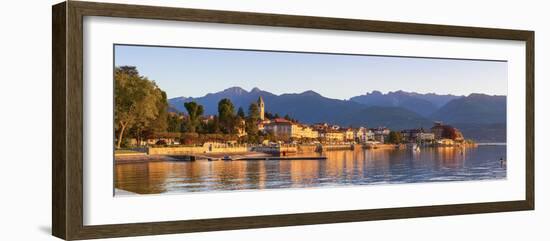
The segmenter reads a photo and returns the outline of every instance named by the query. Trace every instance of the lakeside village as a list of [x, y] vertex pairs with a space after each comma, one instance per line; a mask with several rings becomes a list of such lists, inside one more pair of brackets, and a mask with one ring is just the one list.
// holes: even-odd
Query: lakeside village
[[[234, 106], [229, 99], [222, 99], [218, 104], [218, 115], [203, 116], [204, 108], [195, 102], [188, 102], [184, 104], [188, 113], [168, 112], [168, 132], [152, 132], [138, 137], [125, 139], [125, 146], [132, 147], [125, 150], [141, 150], [141, 155], [179, 157], [179, 160], [194, 160], [198, 159], [217, 160], [236, 160], [297, 159], [291, 155], [298, 153], [306, 153], [321, 152], [329, 150], [351, 150], [359, 148], [373, 149], [386, 148], [402, 148], [417, 152], [423, 147], [443, 146], [448, 147], [455, 147], [476, 146], [473, 141], [465, 140], [460, 130], [452, 126], [437, 122], [428, 131], [422, 128], [399, 130], [391, 130], [385, 127], [368, 128], [367, 126], [354, 127], [343, 127], [329, 123], [304, 124], [287, 115], [283, 117], [266, 112], [266, 104], [261, 96], [256, 103], [250, 103], [247, 116], [241, 107], [235, 115]], [[119, 150], [116, 154], [118, 160], [137, 152]], [[313, 159], [322, 159], [322, 156], [316, 155]], [[300, 157], [304, 159], [311, 159], [306, 157]]]

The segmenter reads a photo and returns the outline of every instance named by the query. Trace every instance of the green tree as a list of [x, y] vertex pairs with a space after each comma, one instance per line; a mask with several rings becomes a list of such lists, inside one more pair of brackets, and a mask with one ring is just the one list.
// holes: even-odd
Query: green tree
[[237, 116], [243, 119], [245, 119], [245, 113], [242, 107], [239, 107], [237, 114]]
[[265, 118], [269, 119], [273, 119], [274, 118], [273, 114], [269, 113], [270, 112], [265, 112], [264, 115]]
[[167, 98], [165, 92], [159, 89], [160, 93], [160, 97], [157, 101], [157, 105], [158, 113], [157, 117], [155, 119], [142, 121], [136, 123], [131, 130], [132, 134], [136, 140], [136, 143], [140, 143], [144, 137], [153, 136], [154, 133], [166, 132], [168, 125], [168, 103]]
[[142, 129], [151, 127], [156, 120], [160, 122], [156, 124], [163, 125], [159, 119], [162, 113], [162, 109], [167, 107], [166, 97], [154, 82], [149, 80], [145, 77], [140, 75], [136, 68], [132, 66], [123, 66], [115, 68], [115, 123], [116, 121], [115, 133], [117, 136], [117, 142], [116, 147], [120, 148], [122, 142], [125, 137], [126, 131], [131, 128], [136, 128], [136, 133], [140, 134]]
[[454, 128], [451, 126], [445, 125], [444, 127], [443, 125], [442, 137], [445, 138], [454, 140], [458, 138], [459, 137], [458, 130]]
[[231, 134], [235, 133], [235, 125], [236, 119], [235, 121], [234, 106], [230, 99], [224, 98], [218, 103], [218, 112], [219, 122], [223, 132], [227, 134]]
[[[158, 113], [157, 117], [153, 119], [140, 119], [134, 124], [130, 130], [130, 134], [136, 139], [136, 143], [140, 143], [144, 137], [148, 137], [152, 136], [156, 132], [166, 132], [168, 125], [168, 103], [167, 98], [165, 92], [157, 88], [156, 96], [160, 95], [156, 102]], [[153, 80], [153, 83], [156, 87], [156, 84]]]
[[393, 144], [400, 144], [402, 140], [402, 137], [400, 132], [392, 131], [390, 131], [389, 136], [387, 142]]
[[217, 134], [221, 133], [221, 129], [220, 127], [219, 120], [218, 116], [214, 116], [214, 118], [213, 119], [208, 121], [206, 125], [206, 129], [207, 133], [213, 134]]
[[190, 132], [197, 132], [197, 128], [200, 124], [200, 116], [204, 113], [204, 109], [202, 105], [196, 104], [198, 103], [191, 101], [193, 102], [188, 102], [184, 103], [184, 105], [189, 115], [188, 130]]
[[298, 121], [290, 116], [291, 115], [285, 114], [285, 116], [283, 118], [289, 121], [296, 123], [298, 123]]
[[[152, 123], [150, 127], [151, 130], [157, 132], [164, 132], [167, 130], [168, 126], [168, 106], [167, 96], [165, 92], [159, 89], [160, 93], [160, 97], [157, 101], [158, 115], [154, 121]], [[156, 82], [155, 85], [156, 87]]]
[[182, 118], [182, 116], [178, 113], [171, 113], [170, 115], [169, 113], [167, 120], [168, 118], [167, 131], [170, 132], [181, 132]]
[[260, 119], [260, 111], [258, 106], [257, 103], [251, 103], [248, 112], [249, 114], [246, 120], [245, 130], [251, 141], [254, 140], [258, 133], [258, 122]]
[[251, 103], [248, 110], [249, 115], [248, 116], [249, 119], [258, 120], [260, 117], [260, 110], [257, 103]]

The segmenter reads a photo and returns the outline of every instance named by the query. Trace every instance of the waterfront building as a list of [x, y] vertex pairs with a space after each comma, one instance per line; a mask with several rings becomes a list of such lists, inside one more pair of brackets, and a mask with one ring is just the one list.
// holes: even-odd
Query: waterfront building
[[373, 131], [367, 128], [365, 131], [366, 131], [365, 136], [365, 142], [369, 141], [373, 141], [375, 136], [374, 132], [371, 132]]
[[186, 116], [182, 113], [177, 112], [173, 112], [169, 111], [168, 114], [171, 117], [177, 117], [177, 119], [182, 120], [186, 118]]
[[354, 141], [355, 134], [352, 128], [348, 128], [343, 131], [344, 135], [344, 140], [347, 141]]
[[369, 140], [368, 139], [367, 134], [369, 130], [367, 128], [363, 127], [360, 127], [354, 131], [354, 137], [355, 141], [360, 143], [364, 143]]
[[377, 127], [379, 128], [374, 128], [370, 130], [374, 133], [374, 140], [379, 142], [384, 143], [386, 139], [388, 139], [391, 129], [384, 127]]
[[320, 134], [326, 132], [329, 128], [329, 124], [327, 123], [318, 123], [311, 125], [311, 128], [314, 130], [318, 131]]
[[439, 145], [442, 146], [451, 146], [455, 144], [455, 142], [451, 139], [443, 138], [445, 139], [439, 139], [435, 142]]
[[415, 143], [430, 143], [434, 141], [435, 137], [434, 133], [427, 132], [422, 128], [418, 128], [416, 129], [408, 129], [400, 131], [402, 137], [402, 141], [404, 142]]
[[434, 122], [434, 126], [431, 128], [431, 132], [434, 133], [435, 138], [438, 139], [438, 140], [443, 138], [444, 126], [442, 123], [443, 122]]
[[[200, 117], [201, 122], [205, 124], [207, 124], [209, 122], [214, 120], [214, 115], [207, 115], [209, 116], [204, 116]], [[187, 119], [188, 119], [188, 117], [184, 118]]]
[[293, 124], [291, 128], [291, 137], [294, 138], [300, 139], [301, 138], [315, 139], [319, 137], [319, 135], [318, 131], [315, 130], [310, 127], [305, 125], [301, 125]]
[[333, 130], [328, 130], [328, 131], [324, 133], [324, 138], [326, 141], [335, 142], [343, 142], [345, 138], [344, 132], [337, 131]]
[[258, 130], [262, 132], [263, 132], [267, 131], [265, 130], [265, 126], [270, 123], [271, 123], [271, 120], [270, 120], [266, 118], [263, 120], [258, 121]]
[[371, 129], [374, 133], [376, 135], [389, 135], [389, 134], [391, 130], [389, 128], [383, 127], [379, 127], [377, 128]]
[[434, 135], [435, 140], [444, 139], [451, 139], [451, 140], [460, 142], [464, 140], [463, 134], [456, 128], [450, 125], [445, 125], [441, 122], [435, 122], [433, 128], [432, 126], [431, 131]]
[[329, 125], [328, 123], [315, 123], [317, 124], [313, 124], [312, 127], [312, 128], [317, 129], [328, 129]]
[[284, 136], [285, 137], [290, 137], [291, 135], [292, 126], [292, 122], [282, 118], [275, 118], [264, 125], [264, 131], [280, 137]]
[[283, 118], [277, 118], [272, 120], [264, 126], [265, 131], [271, 133], [276, 136], [283, 137], [288, 137], [298, 139], [304, 138], [315, 139], [319, 137], [319, 132], [315, 130], [308, 126], [304, 125], [297, 124]]
[[384, 143], [387, 138], [390, 135], [378, 134], [375, 133], [374, 137], [374, 141], [381, 142], [379, 143]]
[[421, 143], [426, 143], [433, 142], [435, 140], [435, 136], [434, 133], [420, 133], [417, 138]]
[[311, 125], [311, 128], [318, 133], [318, 137], [321, 139], [325, 139], [326, 138], [325, 135], [329, 128], [329, 124], [327, 123], [318, 123]]
[[421, 129], [406, 129], [400, 131], [403, 143], [404, 142], [416, 142], [417, 140], [418, 135], [424, 131]]
[[136, 146], [159, 145], [175, 145], [180, 144], [179, 139], [179, 133], [167, 132], [156, 132], [148, 134], [148, 135], [141, 138], [129, 138], [128, 140], [130, 145], [132, 146]]
[[239, 122], [237, 128], [237, 136], [239, 137], [246, 136], [247, 134], [245, 129], [246, 125], [246, 121], [244, 119], [240, 119], [239, 117]]

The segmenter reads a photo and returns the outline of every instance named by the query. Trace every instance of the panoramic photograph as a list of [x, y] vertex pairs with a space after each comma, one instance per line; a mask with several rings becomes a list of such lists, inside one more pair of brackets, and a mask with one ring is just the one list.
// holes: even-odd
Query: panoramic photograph
[[114, 196], [120, 196], [279, 189], [325, 188], [356, 186], [468, 181], [486, 181], [506, 179], [507, 167], [506, 123], [507, 117], [507, 62], [499, 60], [457, 59], [322, 53], [128, 45], [114, 45], [114, 94], [113, 147], [114, 153]]

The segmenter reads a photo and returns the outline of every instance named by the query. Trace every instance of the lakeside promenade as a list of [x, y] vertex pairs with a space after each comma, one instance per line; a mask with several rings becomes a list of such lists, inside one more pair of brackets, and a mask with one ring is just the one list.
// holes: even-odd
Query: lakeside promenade
[[[420, 147], [432, 147], [437, 145], [419, 145], [419, 146], [407, 144], [386, 144], [373, 142], [375, 143], [363, 143], [359, 144], [353, 143], [331, 144], [292, 144], [268, 146], [258, 145], [228, 145], [220, 144], [216, 145], [210, 144], [206, 144], [202, 146], [181, 146], [149, 147], [136, 151], [115, 152], [115, 161], [118, 163], [139, 162], [160, 161], [173, 161], [220, 160], [224, 158], [228, 158], [245, 160], [248, 159], [252, 160], [270, 157], [279, 157], [294, 156], [297, 154], [311, 153], [313, 157], [317, 157], [318, 153], [322, 153], [327, 151], [346, 150], [369, 149], [410, 149], [418, 152]], [[450, 145], [441, 145], [438, 147], [455, 147], [459, 148], [470, 147], [475, 147], [478, 145], [474, 143], [472, 144]]]

